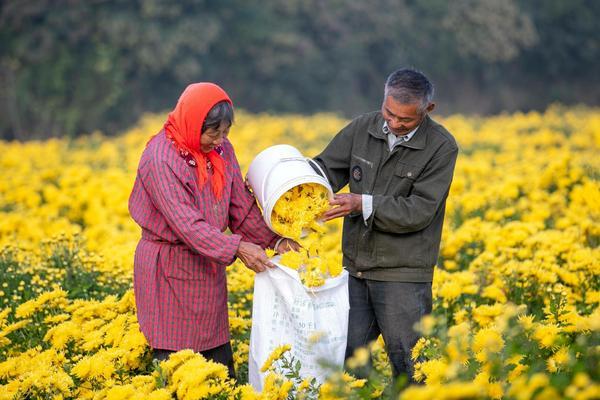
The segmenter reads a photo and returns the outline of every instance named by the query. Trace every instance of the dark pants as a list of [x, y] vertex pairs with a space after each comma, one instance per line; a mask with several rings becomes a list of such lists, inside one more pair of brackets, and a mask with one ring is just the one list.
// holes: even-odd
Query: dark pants
[[382, 334], [395, 378], [405, 374], [409, 383], [414, 383], [413, 377], [414, 367], [411, 357], [411, 350], [421, 336], [412, 327], [425, 315], [431, 313], [432, 307], [432, 283], [389, 282], [360, 279], [349, 276], [349, 299], [350, 303], [346, 359], [352, 356], [356, 348], [365, 346]]
[[[228, 368], [229, 377], [235, 379], [234, 363], [230, 341], [220, 346], [200, 352], [207, 360], [211, 360], [226, 365]], [[176, 351], [160, 349], [153, 349], [153, 358], [160, 361], [168, 359], [170, 355]]]

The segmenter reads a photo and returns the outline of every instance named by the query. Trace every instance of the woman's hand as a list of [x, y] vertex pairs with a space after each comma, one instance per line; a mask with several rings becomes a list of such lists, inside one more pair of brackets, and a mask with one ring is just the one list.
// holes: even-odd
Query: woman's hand
[[258, 273], [263, 271], [269, 268], [273, 268], [276, 266], [271, 262], [270, 262], [264, 250], [259, 246], [253, 243], [241, 241], [238, 249], [236, 255], [248, 268]]
[[291, 239], [287, 238], [283, 238], [278, 244], [275, 249], [275, 250], [278, 254], [282, 254], [287, 252], [291, 250], [296, 251], [298, 251], [301, 247], [301, 245], [295, 241]]

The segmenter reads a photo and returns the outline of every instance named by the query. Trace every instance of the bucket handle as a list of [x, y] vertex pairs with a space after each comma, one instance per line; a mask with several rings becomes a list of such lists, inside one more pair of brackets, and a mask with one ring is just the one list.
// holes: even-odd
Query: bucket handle
[[279, 163], [289, 161], [305, 161], [305, 157], [288, 157], [286, 158], [282, 158], [277, 161], [274, 165], [272, 165], [268, 172], [265, 175], [262, 182], [261, 191], [261, 195], [260, 200], [262, 200], [263, 205], [265, 201], [265, 196], [266, 182], [268, 178], [273, 170]]
[[319, 164], [312, 159], [308, 157], [305, 158], [305, 159], [308, 163], [313, 165], [317, 167], [317, 168], [321, 174], [321, 176], [327, 180], [327, 177], [325, 173]]

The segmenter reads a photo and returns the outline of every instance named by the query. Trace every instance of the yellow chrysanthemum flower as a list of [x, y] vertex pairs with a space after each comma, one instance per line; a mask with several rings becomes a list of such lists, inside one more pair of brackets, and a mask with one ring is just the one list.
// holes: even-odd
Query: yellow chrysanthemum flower
[[261, 372], [265, 372], [270, 369], [273, 363], [281, 358], [285, 352], [291, 350], [291, 345], [287, 344], [283, 344], [274, 349], [266, 360], [261, 368]]

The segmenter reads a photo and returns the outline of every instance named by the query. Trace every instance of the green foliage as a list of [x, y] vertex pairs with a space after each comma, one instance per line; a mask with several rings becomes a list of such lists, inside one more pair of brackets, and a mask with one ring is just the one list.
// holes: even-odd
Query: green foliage
[[[108, 295], [123, 295], [129, 287], [110, 279], [108, 275], [97, 270], [99, 260], [94, 259], [82, 249], [78, 238], [69, 238], [59, 236], [45, 242], [40, 250], [39, 256], [34, 259], [23, 256], [24, 252], [12, 247], [7, 247], [0, 249], [0, 301], [0, 310], [8, 308], [17, 309], [19, 305], [37, 298], [43, 293], [59, 288], [64, 289], [69, 299], [102, 299]], [[18, 352], [38, 346], [47, 347], [43, 339], [50, 325], [44, 322], [46, 318], [60, 314], [62, 309], [51, 304], [39, 306], [29, 318], [27, 325], [7, 336], [12, 342], [10, 352]], [[8, 317], [8, 323], [13, 323], [19, 320], [12, 312]], [[0, 347], [0, 361], [10, 355]]]
[[[61, 288], [68, 292], [68, 297], [72, 299], [102, 299], [108, 295], [122, 296], [129, 287], [117, 281], [113, 281], [111, 276], [101, 273], [97, 268], [100, 260], [89, 256], [80, 246], [78, 238], [71, 240], [60, 237], [55, 240], [46, 243], [43, 250], [45, 270], [49, 276], [59, 276], [63, 277], [58, 282]], [[42, 271], [42, 278], [46, 277]]]
[[34, 259], [23, 257], [23, 252], [13, 247], [7, 247], [0, 249], [0, 282], [2, 282], [0, 301], [0, 307], [15, 307], [24, 302], [30, 300], [55, 287], [59, 287], [66, 291], [69, 299], [102, 299], [108, 295], [123, 295], [129, 287], [115, 280], [109, 275], [98, 270], [98, 266], [102, 260], [95, 258], [82, 249], [77, 238], [71, 239], [60, 236], [47, 241], [43, 244], [39, 256]]
[[19, 261], [17, 260], [14, 249], [9, 248], [0, 249], [0, 280], [1, 284], [0, 291], [0, 308], [11, 307], [15, 307], [22, 302], [38, 296], [31, 284], [32, 275], [21, 270]]

